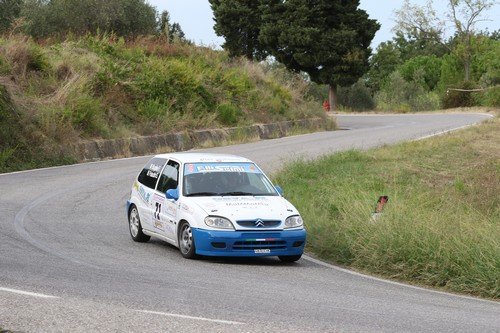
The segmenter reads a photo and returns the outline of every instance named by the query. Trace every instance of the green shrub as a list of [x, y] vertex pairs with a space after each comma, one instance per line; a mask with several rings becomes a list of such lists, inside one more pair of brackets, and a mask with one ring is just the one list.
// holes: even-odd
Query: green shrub
[[[449, 89], [443, 96], [443, 106], [446, 110], [446, 108], [470, 107], [475, 106], [476, 102], [474, 98], [474, 93], [469, 91], [460, 91], [463, 90], [470, 90], [476, 88], [472, 82], [468, 81], [469, 82], [464, 82], [459, 85]], [[455, 89], [462, 89], [460, 90], [453, 90]]]
[[92, 137], [95, 136], [106, 136], [109, 134], [109, 130], [104, 120], [104, 111], [99, 99], [93, 97], [85, 94], [82, 94], [70, 99], [67, 105], [63, 108], [62, 113], [63, 117], [69, 120], [74, 128], [78, 131], [81, 131], [85, 134]]
[[500, 87], [496, 86], [498, 87], [491, 88], [489, 89], [484, 93], [481, 101], [483, 106], [494, 107], [500, 107]]
[[238, 108], [231, 104], [221, 104], [217, 106], [217, 110], [218, 118], [221, 122], [222, 124], [227, 125], [235, 125], [238, 121], [238, 119], [241, 113], [238, 109]]
[[169, 107], [167, 107], [157, 99], [149, 99], [139, 103], [137, 108], [138, 114], [144, 117], [149, 120], [156, 120], [166, 116], [167, 111]]
[[422, 71], [422, 82], [427, 91], [434, 90], [438, 83], [440, 79], [442, 60], [434, 55], [428, 56], [417, 56], [408, 60], [399, 67], [398, 70], [406, 81], [410, 81], [414, 79], [417, 71]]
[[419, 71], [416, 71], [415, 79], [409, 82], [404, 79], [398, 71], [394, 71], [385, 83], [381, 90], [377, 93], [375, 97], [377, 105], [377, 109], [401, 112], [435, 110], [440, 108], [440, 101], [436, 94], [432, 92], [427, 92], [424, 87], [420, 84], [418, 79]]
[[361, 79], [350, 87], [339, 87], [338, 92], [338, 103], [342, 106], [346, 107], [350, 109], [358, 111], [373, 110], [375, 107], [375, 102], [371, 94], [370, 90]]

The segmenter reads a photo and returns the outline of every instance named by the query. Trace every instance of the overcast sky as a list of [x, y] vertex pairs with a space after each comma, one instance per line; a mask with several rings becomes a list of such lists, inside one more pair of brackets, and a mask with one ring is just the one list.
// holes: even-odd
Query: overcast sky
[[[171, 22], [179, 22], [187, 38], [199, 44], [218, 47], [223, 43], [224, 39], [215, 35], [213, 28], [213, 15], [208, 0], [147, 0], [161, 12], [165, 9], [169, 11], [171, 18]], [[385, 1], [375, 0], [361, 0], [360, 8], [366, 10], [370, 17], [378, 20], [381, 25], [380, 29], [377, 33], [372, 44], [374, 48], [381, 42], [392, 39], [393, 35], [391, 30], [394, 26], [394, 10], [401, 8], [403, 0], [390, 0]], [[491, 21], [481, 23], [480, 28], [492, 31], [500, 29], [500, 6], [497, 1], [496, 6], [488, 11], [485, 17]], [[433, 3], [438, 12], [444, 13], [447, 8], [447, 0], [435, 0]], [[425, 4], [426, 0], [413, 0], [412, 3]]]

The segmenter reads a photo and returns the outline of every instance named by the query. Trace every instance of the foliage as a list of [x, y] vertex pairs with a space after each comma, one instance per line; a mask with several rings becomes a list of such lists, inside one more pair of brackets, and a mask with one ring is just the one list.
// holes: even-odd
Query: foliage
[[417, 56], [433, 56], [441, 57], [450, 52], [448, 45], [429, 37], [423, 32], [417, 29], [406, 30], [404, 34], [402, 31], [396, 31], [395, 36], [392, 41], [400, 53], [402, 61], [407, 61]]
[[469, 81], [471, 76], [471, 61], [475, 52], [471, 40], [476, 33], [475, 26], [477, 22], [481, 21], [483, 13], [494, 5], [496, 1], [490, 0], [449, 0], [449, 11], [446, 17], [452, 22], [455, 29], [454, 34], [456, 42], [459, 47], [451, 48], [445, 41], [446, 23], [444, 19], [440, 18], [432, 6], [432, 1], [427, 2], [425, 6], [412, 5], [409, 0], [405, 0], [403, 7], [396, 12], [397, 20], [397, 26], [396, 30], [403, 34], [410, 34], [417, 31], [425, 37], [441, 44], [454, 52], [461, 62], [464, 68], [464, 81]]
[[403, 77], [406, 81], [410, 81], [414, 79], [417, 71], [423, 71], [423, 84], [424, 88], [428, 91], [434, 90], [438, 83], [439, 82], [442, 62], [440, 58], [439, 58], [434, 55], [429, 56], [417, 56], [412, 58], [408, 60], [398, 68], [399, 71]]
[[238, 117], [241, 113], [234, 105], [230, 104], [222, 104], [218, 105], [217, 110], [218, 117], [223, 124], [228, 125], [233, 125], [237, 123], [238, 121]]
[[439, 109], [440, 103], [438, 95], [433, 92], [427, 92], [423, 85], [423, 71], [415, 71], [415, 77], [410, 81], [406, 81], [397, 70], [390, 75], [390, 77], [385, 84], [375, 97], [377, 105], [377, 109], [381, 110], [403, 112], [433, 110]]
[[170, 14], [165, 9], [160, 15], [158, 23], [158, 29], [160, 34], [164, 35], [169, 43], [172, 43], [176, 41], [187, 42], [186, 36], [181, 27], [179, 23], [174, 22], [172, 25], [170, 22]]
[[[306, 161], [290, 164], [273, 179], [282, 185], [288, 198], [300, 211], [308, 231], [307, 249], [322, 258], [342, 265], [392, 278], [485, 297], [500, 298], [498, 279], [500, 275], [499, 229], [500, 213], [500, 184], [499, 171], [500, 121], [494, 120], [487, 124], [446, 136], [362, 152], [350, 151], [322, 158], [318, 161]], [[371, 218], [377, 199], [380, 195], [389, 195], [389, 201], [384, 208], [383, 214], [376, 219]]]
[[485, 106], [490, 107], [500, 108], [500, 87], [496, 86], [496, 87], [489, 89], [488, 89], [479, 97], [481, 101], [481, 105]]
[[22, 15], [26, 17], [29, 23], [27, 29], [27, 33], [39, 38], [57, 34], [64, 35], [70, 32], [79, 35], [90, 33], [94, 34], [100, 31], [113, 32], [120, 36], [139, 35], [153, 33], [156, 28], [156, 10], [144, 0], [111, 0], [107, 1], [97, 0], [54, 0], [50, 1], [38, 0], [26, 0], [22, 10]]
[[366, 76], [369, 85], [374, 91], [378, 91], [385, 82], [389, 76], [402, 62], [402, 58], [401, 53], [397, 46], [394, 42], [390, 41], [388, 42], [383, 42], [377, 47], [376, 52], [370, 59], [370, 68]]
[[324, 84], [347, 86], [356, 82], [368, 69], [368, 58], [371, 53], [370, 44], [376, 32], [380, 26], [376, 21], [368, 18], [368, 14], [364, 10], [358, 9], [359, 1], [351, 1], [327, 0], [317, 1], [316, 6], [309, 6], [308, 1], [303, 0], [289, 1], [273, 0], [263, 2], [262, 11], [262, 24], [259, 39], [269, 53], [291, 70], [307, 72], [313, 82]]
[[357, 111], [371, 110], [375, 109], [375, 102], [373, 98], [370, 90], [361, 79], [357, 82], [349, 87], [343, 87], [339, 88], [338, 93], [339, 104], [344, 107]]
[[[445, 109], [450, 108], [467, 107], [471, 107], [476, 105], [474, 93], [470, 91], [466, 91], [476, 88], [469, 80], [447, 90], [443, 98], [443, 106]], [[459, 89], [461, 90], [454, 90]]]
[[21, 7], [23, 3], [23, 0], [0, 0], [0, 32], [4, 31], [10, 28], [11, 24], [13, 20], [19, 17], [21, 11]]
[[225, 40], [223, 47], [232, 57], [244, 56], [249, 59], [261, 60], [265, 58], [267, 54], [262, 48], [258, 40], [261, 26], [261, 13], [259, 8], [260, 4], [257, 0], [242, 0], [238, 1], [228, 0], [209, 0], [214, 16], [215, 23], [214, 29], [218, 36], [223, 36]]
[[[15, 35], [0, 40], [0, 82], [9, 82], [9, 105], [14, 105], [18, 116], [10, 120], [0, 119], [0, 142], [3, 160], [7, 160], [4, 170], [20, 168], [23, 162], [35, 161], [46, 163], [68, 156], [67, 152], [78, 140], [93, 138], [117, 138], [164, 133], [192, 129], [245, 125], [325, 116], [320, 103], [304, 96], [310, 84], [303, 77], [243, 59], [231, 59], [226, 53], [184, 43], [165, 43], [164, 36], [138, 38], [129, 41], [112, 34], [101, 34], [97, 36], [72, 37], [59, 43], [54, 41], [44, 46], [25, 36]], [[27, 149], [17, 135], [31, 142]], [[44, 161], [36, 160], [36, 155], [50, 158]]]

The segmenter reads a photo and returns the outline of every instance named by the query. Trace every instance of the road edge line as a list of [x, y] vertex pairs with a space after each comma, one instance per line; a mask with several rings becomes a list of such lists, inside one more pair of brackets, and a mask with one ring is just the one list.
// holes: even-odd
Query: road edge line
[[153, 314], [165, 316], [174, 317], [184, 319], [189, 319], [196, 320], [213, 322], [218, 323], [234, 325], [242, 325], [245, 323], [240, 322], [225, 320], [217, 319], [213, 319], [204, 317], [200, 317], [185, 315], [170, 313], [154, 311], [146, 310], [136, 310], [134, 311], [149, 314]]
[[405, 283], [377, 277], [337, 266], [309, 256], [310, 255], [302, 254], [302, 259], [312, 262], [321, 266], [343, 272], [352, 275], [380, 282], [413, 289], [421, 291], [425, 291], [442, 295], [462, 298], [470, 300], [491, 303], [499, 305], [499, 302], [494, 301], [477, 297], [452, 293], [418, 286], [413, 285]]
[[35, 297], [42, 298], [53, 299], [57, 299], [61, 297], [50, 295], [26, 291], [15, 289], [0, 287], [0, 291], [8, 292], [22, 295]]

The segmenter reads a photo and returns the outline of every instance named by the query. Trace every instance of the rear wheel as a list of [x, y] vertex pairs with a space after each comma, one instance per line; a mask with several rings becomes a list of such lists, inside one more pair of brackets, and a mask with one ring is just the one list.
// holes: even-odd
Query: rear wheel
[[298, 261], [301, 257], [303, 255], [293, 255], [291, 256], [278, 256], [278, 257], [282, 262], [286, 262], [288, 263]]
[[188, 259], [192, 259], [197, 258], [195, 248], [194, 238], [191, 227], [190, 227], [189, 223], [184, 221], [179, 227], [178, 240], [179, 248], [181, 253], [183, 257]]
[[129, 216], [129, 229], [132, 239], [137, 242], [146, 242], [150, 240], [150, 236], [146, 235], [143, 233], [139, 215], [137, 207], [133, 205], [130, 211]]

